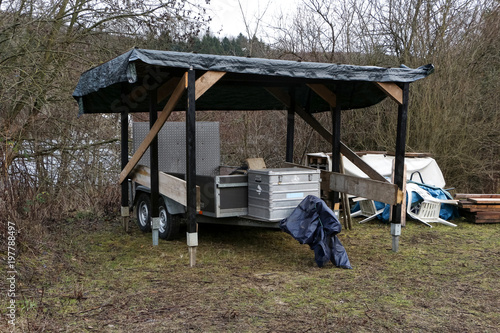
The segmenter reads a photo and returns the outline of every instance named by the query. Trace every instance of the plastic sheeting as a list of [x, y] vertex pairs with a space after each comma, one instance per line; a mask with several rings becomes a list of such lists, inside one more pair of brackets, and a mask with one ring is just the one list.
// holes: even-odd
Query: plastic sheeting
[[348, 269], [352, 268], [345, 249], [336, 235], [341, 232], [341, 225], [330, 208], [320, 199], [314, 196], [309, 195], [297, 206], [288, 218], [283, 219], [280, 223], [280, 228], [291, 235], [302, 244], [308, 244], [315, 254], [315, 260], [318, 266], [322, 267], [330, 260], [335, 266]]
[[[441, 170], [436, 161], [430, 157], [405, 157], [405, 164], [407, 168], [407, 180], [421, 181], [426, 184], [441, 188], [445, 187], [445, 180]], [[368, 153], [360, 156], [360, 158], [381, 175], [390, 180], [392, 174], [393, 162], [395, 157], [390, 155], [382, 154]], [[342, 159], [344, 166], [345, 174], [361, 178], [370, 178], [348, 159], [344, 155]], [[328, 170], [331, 171], [331, 154], [321, 153], [310, 153], [306, 156], [317, 157], [323, 157], [327, 159], [328, 163]], [[421, 179], [417, 173], [417, 172], [421, 175]]]
[[107, 62], [82, 74], [73, 94], [79, 105], [79, 113], [119, 113], [123, 111], [134, 112], [148, 111], [148, 102], [150, 93], [172, 77], [178, 77], [191, 68], [200, 73], [207, 71], [221, 71], [229, 73], [220, 82], [197, 101], [196, 106], [197, 110], [271, 110], [284, 107], [265, 88], [269, 86], [296, 87], [296, 99], [303, 107], [307, 103], [311, 112], [329, 111], [329, 105], [315, 94], [311, 94], [307, 83], [323, 83], [336, 94], [338, 103], [345, 109], [363, 108], [377, 103], [386, 98], [386, 94], [372, 82], [412, 82], [424, 78], [433, 72], [435, 68], [431, 64], [412, 69], [405, 66], [398, 68], [387, 68], [371, 66], [360, 66], [238, 57], [139, 49], [133, 49]]
[[[407, 178], [409, 181], [414, 173], [419, 172], [425, 184], [429, 184], [441, 188], [445, 186], [445, 179], [435, 159], [428, 157], [407, 157], [404, 161], [407, 168]], [[362, 159], [380, 174], [386, 178], [390, 179], [392, 172], [394, 156], [379, 154], [366, 154], [361, 156]], [[343, 160], [346, 174], [363, 178], [368, 178], [368, 176], [350, 161], [345, 158]], [[412, 180], [420, 181], [419, 175], [415, 174]]]

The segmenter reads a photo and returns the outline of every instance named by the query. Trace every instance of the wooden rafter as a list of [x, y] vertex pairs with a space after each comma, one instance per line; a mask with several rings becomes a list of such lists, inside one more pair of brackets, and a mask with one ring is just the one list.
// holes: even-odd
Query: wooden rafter
[[336, 106], [336, 95], [329, 88], [322, 84], [307, 84], [315, 93], [323, 99], [333, 108]]
[[175, 89], [180, 79], [179, 77], [172, 77], [172, 78], [162, 85], [157, 89], [157, 103], [161, 102], [171, 95]]
[[398, 104], [401, 105], [403, 104], [403, 92], [401, 88], [397, 85], [395, 83], [387, 82], [375, 82], [374, 84], [383, 91]]
[[226, 72], [221, 72], [209, 71], [196, 80], [195, 87], [195, 98], [197, 99], [200, 97], [208, 90], [226, 74]]

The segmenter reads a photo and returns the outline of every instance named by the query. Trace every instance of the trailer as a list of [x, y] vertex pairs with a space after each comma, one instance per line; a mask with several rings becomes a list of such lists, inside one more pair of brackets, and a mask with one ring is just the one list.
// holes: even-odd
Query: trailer
[[[308, 195], [320, 196], [320, 170], [301, 168], [282, 168], [264, 169], [262, 164], [256, 169], [248, 169], [248, 165], [243, 166], [221, 166], [219, 122], [196, 122], [196, 132], [197, 144], [196, 159], [203, 162], [196, 165], [196, 182], [199, 199], [196, 218], [198, 223], [207, 223], [278, 228], [280, 220], [287, 217], [300, 202]], [[168, 190], [176, 186], [169, 186], [168, 182], [185, 179], [185, 124], [180, 122], [167, 122], [157, 136], [161, 148], [158, 152], [158, 166], [160, 173], [160, 198], [158, 206], [160, 219], [159, 238], [168, 240], [176, 237], [181, 219], [187, 211], [182, 195]], [[150, 153], [148, 148], [132, 175], [132, 188], [130, 201], [135, 209], [138, 226], [144, 232], [151, 231], [152, 218], [151, 213], [150, 182]], [[149, 123], [136, 121], [133, 125], [133, 150], [136, 151], [149, 132]]]

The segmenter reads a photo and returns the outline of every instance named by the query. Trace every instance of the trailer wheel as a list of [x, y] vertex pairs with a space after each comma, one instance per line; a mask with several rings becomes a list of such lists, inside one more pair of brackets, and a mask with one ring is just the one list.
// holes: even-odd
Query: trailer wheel
[[159, 238], [167, 240], [171, 240], [177, 237], [179, 232], [180, 220], [179, 216], [175, 215], [171, 215], [167, 210], [163, 200], [161, 198], [160, 203], [159, 211], [160, 219]]
[[136, 211], [137, 215], [137, 222], [139, 227], [141, 231], [146, 232], [151, 231], [151, 203], [149, 195], [145, 193], [141, 193], [138, 198], [137, 201]]

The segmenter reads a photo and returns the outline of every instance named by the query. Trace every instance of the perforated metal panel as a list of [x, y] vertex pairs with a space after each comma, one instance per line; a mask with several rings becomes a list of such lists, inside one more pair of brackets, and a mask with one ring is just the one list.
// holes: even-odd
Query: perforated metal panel
[[[186, 166], [186, 145], [185, 122], [166, 122], [158, 135], [158, 140], [159, 170], [168, 173], [178, 173], [185, 174]], [[197, 175], [215, 176], [220, 164], [220, 147], [219, 122], [196, 122], [196, 171]], [[138, 122], [133, 124], [133, 149], [136, 150], [144, 139], [149, 131], [149, 123], [143, 122]], [[150, 166], [150, 149], [148, 149], [141, 159], [139, 164]]]

